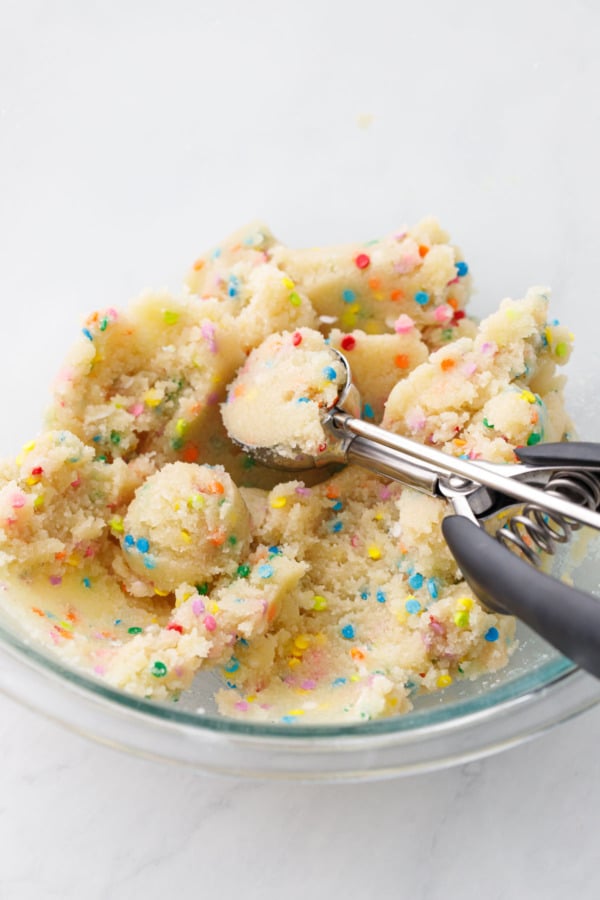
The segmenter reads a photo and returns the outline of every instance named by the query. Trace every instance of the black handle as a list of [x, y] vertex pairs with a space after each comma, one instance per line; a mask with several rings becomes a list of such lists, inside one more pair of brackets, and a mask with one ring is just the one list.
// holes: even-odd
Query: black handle
[[465, 517], [454, 515], [443, 519], [442, 530], [446, 541], [466, 580], [479, 599], [489, 608], [497, 612], [515, 615], [561, 652], [596, 677], [600, 677], [600, 600], [584, 592], [566, 585], [519, 558], [489, 534]]
[[567, 466], [600, 467], [600, 443], [586, 442], [561, 442], [557, 443], [540, 444], [530, 447], [522, 447], [515, 450], [518, 457], [524, 464], [545, 466], [552, 465]]

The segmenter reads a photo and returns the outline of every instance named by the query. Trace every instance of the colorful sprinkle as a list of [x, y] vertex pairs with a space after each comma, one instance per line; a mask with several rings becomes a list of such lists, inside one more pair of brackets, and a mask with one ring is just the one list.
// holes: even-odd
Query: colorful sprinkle
[[454, 264], [459, 277], [463, 277], [466, 276], [469, 270], [467, 263], [463, 261], [460, 261]]
[[178, 313], [170, 310], [166, 310], [163, 314], [163, 319], [166, 325], [172, 326], [178, 323], [180, 317]]
[[354, 291], [350, 289], [345, 289], [342, 293], [342, 298], [344, 303], [348, 304], [353, 303], [356, 298], [356, 295]]
[[212, 632], [216, 630], [217, 624], [215, 618], [209, 614], [204, 617], [203, 623], [207, 631]]
[[408, 582], [409, 585], [412, 590], [416, 590], [420, 589], [423, 585], [424, 579], [423, 575], [419, 573], [415, 573], [409, 577]]
[[327, 607], [328, 604], [326, 598], [320, 595], [315, 595], [313, 598], [313, 609], [316, 611], [324, 611]]
[[299, 332], [295, 332], [292, 338], [292, 342], [294, 346], [299, 346], [302, 342], [303, 339], [301, 334]]
[[405, 602], [405, 608], [408, 613], [412, 615], [417, 614], [421, 609], [421, 603], [415, 598], [411, 598]]
[[145, 554], [149, 552], [150, 546], [149, 541], [145, 538], [139, 538], [136, 543], [136, 548], [140, 553]]
[[371, 261], [370, 258], [367, 254], [361, 253], [356, 256], [354, 261], [356, 265], [359, 269], [363, 270], [369, 267]]
[[353, 625], [348, 624], [341, 628], [341, 633], [342, 637], [348, 640], [354, 639], [355, 635], [355, 630]]
[[271, 578], [274, 573], [274, 569], [270, 564], [266, 563], [258, 567], [258, 574], [261, 578], [266, 579]]
[[245, 578], [249, 576], [251, 570], [249, 565], [245, 564], [240, 564], [237, 569], [237, 575], [241, 578]]
[[363, 413], [364, 417], [370, 419], [374, 419], [374, 411], [371, 405], [367, 403], [365, 403], [363, 409]]
[[132, 635], [136, 635], [142, 633], [143, 629], [141, 627], [135, 626], [131, 626], [133, 627], [128, 628], [128, 633]]
[[167, 666], [163, 663], [159, 661], [155, 661], [152, 666], [150, 671], [153, 676], [157, 678], [164, 678], [167, 674]]
[[382, 604], [386, 602], [386, 597], [385, 593], [381, 590], [376, 591], [376, 600], [377, 602]]
[[426, 305], [429, 301], [429, 294], [424, 291], [418, 291], [414, 297], [414, 301], [418, 304], [422, 306]]
[[356, 345], [356, 341], [354, 337], [350, 335], [346, 335], [341, 342], [341, 348], [345, 351], [352, 351]]
[[287, 499], [284, 495], [280, 495], [271, 499], [270, 504], [272, 508], [276, 509], [280, 509], [284, 507], [287, 503]]
[[379, 547], [375, 545], [370, 545], [367, 551], [369, 558], [375, 561], [380, 559], [382, 555], [381, 551]]
[[494, 627], [490, 627], [484, 635], [484, 639], [488, 642], [493, 642], [497, 641], [499, 637], [499, 633], [498, 629]]
[[90, 341], [94, 340], [93, 336], [89, 329], [83, 327], [82, 332], [86, 338]]
[[323, 369], [323, 374], [328, 381], [334, 382], [337, 378], [337, 374], [335, 369], [331, 366], [328, 366]]
[[438, 688], [443, 688], [447, 687], [451, 684], [453, 680], [451, 676], [446, 674], [447, 675], [440, 675], [438, 678], [436, 683]]
[[527, 440], [527, 446], [532, 446], [538, 444], [541, 440], [541, 434], [535, 432], [530, 434]]

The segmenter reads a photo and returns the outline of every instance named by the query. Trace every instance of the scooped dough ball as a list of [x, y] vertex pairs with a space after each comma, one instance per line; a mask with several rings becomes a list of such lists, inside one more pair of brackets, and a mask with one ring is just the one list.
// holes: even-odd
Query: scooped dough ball
[[302, 328], [292, 333], [273, 334], [251, 353], [245, 365], [229, 388], [227, 403], [222, 406], [223, 421], [231, 439], [249, 448], [265, 448], [292, 460], [301, 453], [317, 456], [325, 452], [328, 440], [321, 421], [322, 411], [334, 406], [346, 379], [344, 366], [340, 360], [329, 348], [322, 334], [307, 328]]
[[196, 583], [232, 570], [248, 549], [250, 522], [248, 510], [236, 486], [223, 468], [177, 462], [166, 465], [139, 488], [125, 516], [122, 546], [129, 567], [143, 579], [150, 580], [159, 591], [171, 592], [184, 582]]

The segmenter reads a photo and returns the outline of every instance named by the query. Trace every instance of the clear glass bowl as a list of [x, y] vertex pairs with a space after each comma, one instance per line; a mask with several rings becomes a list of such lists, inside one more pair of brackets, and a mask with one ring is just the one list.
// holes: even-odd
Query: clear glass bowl
[[[0, 38], [0, 299], [0, 372], [4, 402], [0, 455], [9, 455], [38, 430], [49, 383], [85, 312], [108, 303], [119, 306], [145, 287], [178, 286], [189, 262], [226, 232], [258, 214], [287, 242], [296, 245], [368, 238], [435, 212], [463, 249], [478, 286], [471, 308], [483, 316], [505, 295], [520, 296], [533, 283], [552, 285], [554, 315], [572, 326], [577, 338], [566, 394], [581, 438], [599, 440], [600, 428], [593, 414], [600, 389], [600, 374], [594, 367], [598, 329], [593, 280], [600, 209], [593, 201], [598, 180], [596, 158], [599, 124], [592, 115], [600, 66], [596, 51], [599, 17], [592, 7], [562, 10], [536, 4], [504, 3], [497, 13], [468, 2], [427, 4], [426, 8], [368, 8], [354, 2], [311, 5], [216, 3], [178, 5], [177, 10], [87, 9], [74, 2], [40, 14], [25, 4], [12, 8]], [[600, 700], [600, 686], [520, 626], [519, 647], [505, 671], [419, 700], [411, 714], [350, 727], [251, 726], [217, 717], [211, 700], [214, 675], [201, 676], [189, 696], [168, 706], [131, 698], [68, 669], [31, 644], [5, 616], [0, 617], [0, 688], [29, 706], [105, 743], [210, 771], [292, 778], [359, 778], [420, 771], [495, 752], [561, 722]], [[591, 555], [577, 575], [591, 589], [597, 588], [598, 565]]]

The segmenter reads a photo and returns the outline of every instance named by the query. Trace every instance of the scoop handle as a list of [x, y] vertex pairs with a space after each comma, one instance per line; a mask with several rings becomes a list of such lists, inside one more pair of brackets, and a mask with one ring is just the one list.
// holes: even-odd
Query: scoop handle
[[442, 526], [444, 537], [466, 580], [478, 598], [490, 609], [500, 613], [515, 615], [562, 653], [588, 672], [600, 678], [600, 600], [578, 589], [570, 587], [550, 576], [537, 570], [530, 564], [519, 558], [481, 528], [462, 516], [453, 515], [444, 519]]
[[548, 466], [553, 465], [569, 467], [571, 466], [600, 468], [600, 443], [588, 442], [561, 442], [557, 443], [540, 444], [530, 447], [522, 447], [514, 450], [521, 462], [535, 466]]

